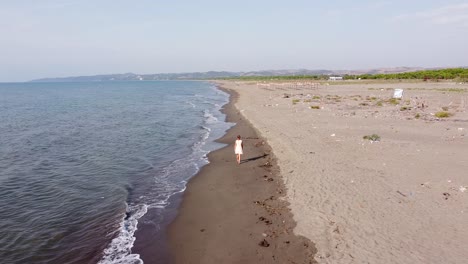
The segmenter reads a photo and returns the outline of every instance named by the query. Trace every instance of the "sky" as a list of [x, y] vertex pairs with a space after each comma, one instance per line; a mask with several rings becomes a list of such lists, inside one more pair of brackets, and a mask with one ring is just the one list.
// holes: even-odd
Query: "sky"
[[21, 81], [47, 77], [60, 77], [133, 72], [141, 74], [216, 71], [244, 71], [286, 69], [308, 69], [351, 70], [387, 67], [447, 67], [468, 66], [468, 1], [435, 0], [347, 1], [330, 0], [326, 1], [294, 0], [285, 1], [265, 0], [212, 1], [204, 0], [191, 1], [127, 0], [0, 0], [0, 82]]

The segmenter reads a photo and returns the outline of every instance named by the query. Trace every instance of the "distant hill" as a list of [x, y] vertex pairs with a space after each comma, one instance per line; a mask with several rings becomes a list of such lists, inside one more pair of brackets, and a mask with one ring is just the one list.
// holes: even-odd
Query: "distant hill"
[[[217, 71], [182, 73], [169, 73], [147, 74], [123, 73], [125, 74], [112, 74], [88, 76], [81, 76], [57, 78], [46, 78], [33, 80], [30, 82], [59, 82], [112, 81], [125, 81], [170, 80], [201, 80], [223, 78], [258, 76], [283, 76], [306, 75], [347, 75], [377, 74], [400, 73], [411, 72], [430, 69], [418, 67], [398, 67], [396, 68], [383, 68], [360, 70], [309, 70], [305, 69], [283, 70], [269, 70], [261, 71], [239, 72]], [[430, 68], [433, 69], [441, 69], [439, 68]]]

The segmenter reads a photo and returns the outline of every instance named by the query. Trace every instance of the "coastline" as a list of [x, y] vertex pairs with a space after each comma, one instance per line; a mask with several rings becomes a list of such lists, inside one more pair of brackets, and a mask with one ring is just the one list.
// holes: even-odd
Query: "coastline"
[[[266, 140], [259, 137], [257, 132], [235, 107], [239, 94], [231, 89], [226, 89], [217, 85], [220, 89], [230, 94], [229, 103], [222, 108], [228, 122], [237, 123], [224, 136], [216, 141], [228, 145], [208, 154], [210, 163], [204, 166], [188, 183], [176, 216], [167, 230], [168, 242], [172, 262], [177, 263], [314, 263], [315, 246], [310, 240], [294, 234], [295, 223], [287, 203], [284, 199], [286, 192], [274, 155]], [[245, 154], [240, 165], [236, 164], [231, 142], [238, 134], [243, 137]]]

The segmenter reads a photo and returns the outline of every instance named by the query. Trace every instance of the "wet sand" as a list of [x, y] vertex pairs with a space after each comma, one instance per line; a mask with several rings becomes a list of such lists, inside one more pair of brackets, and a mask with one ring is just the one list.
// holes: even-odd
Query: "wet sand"
[[[210, 162], [189, 182], [176, 218], [170, 225], [168, 231], [168, 238], [172, 262], [178, 263], [314, 263], [315, 246], [310, 240], [294, 234], [293, 230], [296, 226], [289, 208], [289, 204], [284, 199], [286, 192], [273, 152], [265, 139], [260, 137], [250, 124], [233, 105], [238, 99], [238, 93], [227, 90], [231, 95], [230, 103], [223, 108], [227, 116], [227, 121], [237, 123], [218, 141], [229, 145], [208, 155]], [[236, 162], [232, 145], [237, 135], [241, 135], [244, 143], [244, 153], [240, 166]]]

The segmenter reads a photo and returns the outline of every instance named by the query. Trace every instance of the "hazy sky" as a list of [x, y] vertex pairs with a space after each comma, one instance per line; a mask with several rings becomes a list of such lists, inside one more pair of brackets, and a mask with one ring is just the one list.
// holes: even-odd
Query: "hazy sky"
[[139, 73], [187, 72], [217, 70], [241, 71], [277, 69], [359, 69], [403, 66], [441, 67], [468, 66], [468, 1], [435, 0], [347, 1], [329, 1], [291, 0], [287, 1], [263, 0], [212, 1], [196, 0], [190, 1], [124, 0], [0, 0], [0, 81], [23, 81], [36, 78], [132, 72]]

